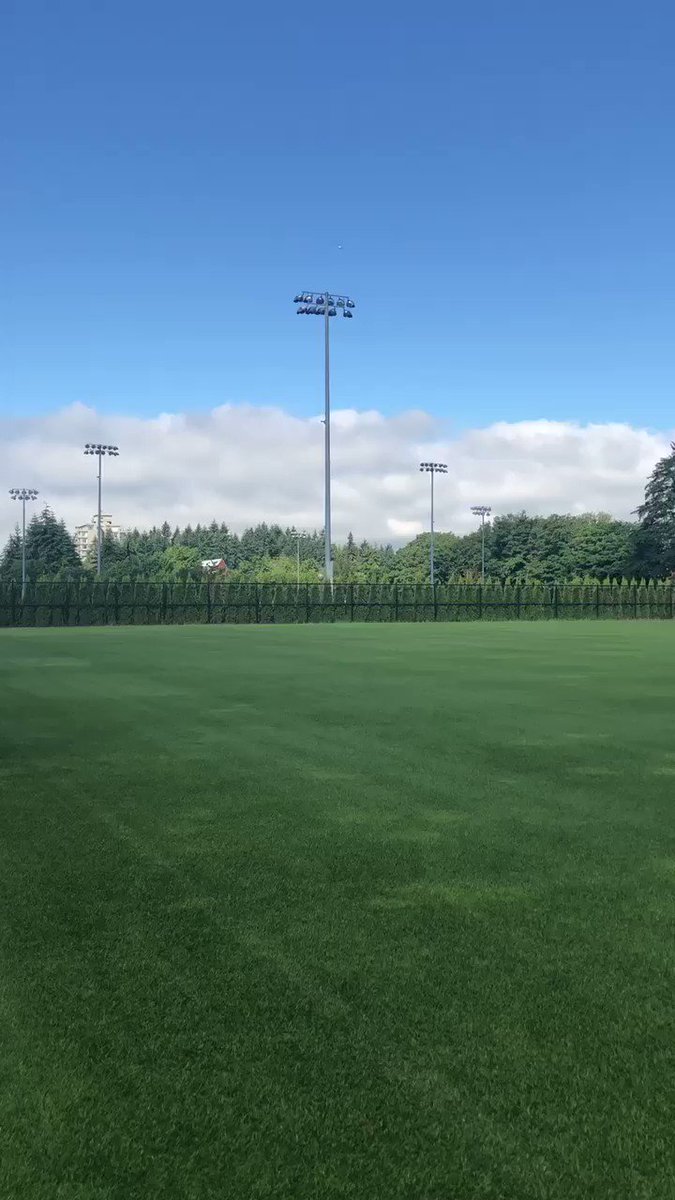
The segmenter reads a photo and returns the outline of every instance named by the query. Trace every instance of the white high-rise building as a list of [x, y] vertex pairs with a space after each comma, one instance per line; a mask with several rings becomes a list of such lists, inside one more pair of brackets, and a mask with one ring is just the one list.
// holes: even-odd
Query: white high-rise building
[[[90, 523], [84, 524], [76, 527], [74, 535], [75, 548], [80, 558], [84, 561], [90, 550], [96, 547], [98, 526], [97, 514], [94, 514]], [[101, 514], [101, 522], [102, 537], [111, 536], [118, 539], [126, 532], [120, 526], [113, 524], [112, 514]]]

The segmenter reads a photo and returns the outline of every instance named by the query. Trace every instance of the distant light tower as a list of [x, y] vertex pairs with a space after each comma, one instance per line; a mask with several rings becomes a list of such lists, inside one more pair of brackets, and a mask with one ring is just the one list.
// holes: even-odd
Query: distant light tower
[[297, 530], [294, 526], [290, 531], [292, 537], [296, 539], [296, 551], [297, 573], [297, 586], [300, 587], [300, 547], [301, 541], [305, 539], [309, 536], [307, 532]]
[[98, 456], [98, 472], [97, 476], [98, 488], [97, 531], [97, 576], [101, 576], [102, 554], [101, 506], [102, 458], [107, 455], [115, 457], [119, 455], [118, 446], [98, 443], [86, 443], [84, 450], [84, 455]]
[[315, 315], [324, 317], [325, 375], [324, 456], [325, 476], [325, 574], [328, 582], [333, 583], [333, 571], [331, 525], [331, 456], [330, 433], [330, 367], [329, 318], [337, 315], [338, 308], [345, 318], [352, 318], [355, 302], [346, 296], [333, 294], [326, 292], [301, 292], [295, 296], [294, 303], [301, 305], [297, 309], [298, 315]]
[[490, 506], [484, 505], [477, 505], [471, 507], [471, 512], [475, 515], [481, 517], [481, 582], [485, 583], [485, 526], [486, 518], [490, 516], [492, 510]]
[[443, 474], [447, 474], [447, 464], [435, 462], [421, 462], [419, 468], [420, 472], [426, 472], [430, 473], [431, 492], [430, 517], [430, 531], [431, 535], [430, 546], [430, 578], [432, 587], [435, 583], [434, 542], [434, 476], [436, 473]]
[[34, 501], [39, 494], [38, 490], [30, 488], [12, 488], [8, 491], [13, 500], [21, 501], [22, 505], [22, 581], [21, 600], [24, 601], [26, 588], [26, 502]]

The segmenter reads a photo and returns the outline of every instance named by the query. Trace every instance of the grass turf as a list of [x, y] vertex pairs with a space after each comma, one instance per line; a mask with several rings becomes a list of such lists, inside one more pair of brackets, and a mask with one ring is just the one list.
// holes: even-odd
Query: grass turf
[[670, 1165], [669, 1056], [672, 1046], [672, 889], [675, 859], [668, 831], [675, 781], [675, 628], [666, 624], [548, 624], [428, 626], [156, 628], [18, 631], [0, 634], [1, 760], [0, 1194], [16, 1200], [268, 1200], [620, 1200], [664, 1200], [674, 1195]]

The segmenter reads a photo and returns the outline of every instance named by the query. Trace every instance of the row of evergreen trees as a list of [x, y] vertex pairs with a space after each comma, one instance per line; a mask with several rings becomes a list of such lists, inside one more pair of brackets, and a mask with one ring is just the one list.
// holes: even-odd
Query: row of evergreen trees
[[[616, 521], [606, 514], [528, 516], [524, 513], [498, 516], [486, 531], [486, 572], [492, 579], [561, 582], [567, 579], [667, 578], [675, 573], [675, 442], [669, 454], [658, 463], [648, 482], [643, 505], [637, 510], [637, 522]], [[230, 569], [229, 580], [243, 582], [295, 582], [297, 578], [296, 539], [293, 530], [263, 523], [238, 535], [214, 520], [210, 525], [171, 529], [168, 523], [148, 531], [134, 530], [119, 540], [107, 537], [103, 546], [104, 578], [113, 581], [144, 579], [179, 581], [202, 578], [201, 560], [224, 557]], [[363, 542], [357, 544], [350, 533], [346, 543], [334, 548], [336, 582], [420, 583], [429, 579], [429, 534], [421, 535], [400, 549]], [[27, 530], [25, 547], [29, 579], [75, 580], [94, 569], [94, 558], [82, 565], [65, 525], [47, 508], [32, 518]], [[435, 556], [438, 583], [481, 576], [481, 535], [478, 531], [462, 536], [444, 532], [436, 535]], [[300, 582], [322, 581], [323, 537], [319, 530], [300, 541]], [[0, 582], [21, 578], [21, 536], [18, 529], [10, 536], [0, 559]]]
[[675, 584], [670, 581], [570, 581], [560, 584], [490, 580], [484, 583], [453, 582], [432, 587], [428, 584], [348, 583], [329, 587], [325, 583], [305, 585], [282, 583], [213, 583], [206, 580], [178, 582], [135, 581], [97, 581], [90, 572], [75, 583], [52, 580], [29, 585], [24, 604], [17, 585], [0, 583], [0, 626], [70, 626], [119, 624], [256, 623], [475, 621], [578, 619], [673, 619], [675, 615]]

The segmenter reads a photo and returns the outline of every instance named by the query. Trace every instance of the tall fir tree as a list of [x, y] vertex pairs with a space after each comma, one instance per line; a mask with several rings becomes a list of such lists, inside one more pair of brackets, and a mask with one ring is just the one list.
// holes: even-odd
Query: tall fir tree
[[22, 567], [22, 540], [20, 528], [17, 524], [15, 529], [9, 537], [0, 557], [0, 581], [5, 582], [21, 579]]
[[41, 512], [33, 517], [26, 531], [26, 549], [27, 573], [29, 580], [34, 581], [43, 577], [50, 578], [75, 579], [79, 577], [82, 571], [82, 565], [75, 548], [74, 542], [63, 521], [58, 521], [50, 507], [45, 507]]
[[657, 463], [647, 483], [644, 503], [636, 510], [640, 524], [635, 537], [634, 570], [639, 574], [649, 577], [661, 577], [675, 573], [675, 441], [669, 453]]

